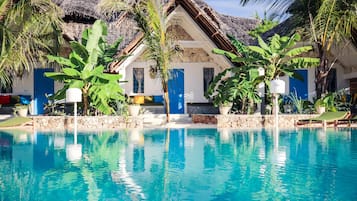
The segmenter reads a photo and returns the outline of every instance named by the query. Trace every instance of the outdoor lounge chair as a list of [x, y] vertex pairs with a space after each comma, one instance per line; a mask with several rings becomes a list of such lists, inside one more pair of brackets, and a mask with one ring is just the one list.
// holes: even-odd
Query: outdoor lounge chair
[[352, 124], [356, 124], [357, 122], [357, 114], [350, 114], [348, 118], [346, 119], [338, 120], [338, 124], [340, 125], [341, 124], [347, 124], [348, 127], [351, 127]]
[[24, 126], [28, 125], [32, 125], [32, 119], [27, 117], [13, 116], [15, 117], [11, 117], [5, 120], [0, 122], [0, 128], [9, 127]]
[[350, 117], [350, 112], [348, 111], [338, 111], [336, 112], [325, 112], [323, 113], [319, 116], [314, 118], [298, 120], [296, 123], [296, 126], [310, 126], [313, 124], [322, 124], [322, 126], [326, 127], [327, 125], [328, 124], [333, 123], [333, 124], [336, 128], [339, 123], [339, 121], [348, 121]]

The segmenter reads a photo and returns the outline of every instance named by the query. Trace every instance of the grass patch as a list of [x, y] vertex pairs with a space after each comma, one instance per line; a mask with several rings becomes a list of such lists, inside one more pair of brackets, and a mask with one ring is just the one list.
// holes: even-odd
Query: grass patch
[[8, 127], [19, 126], [23, 124], [31, 121], [32, 119], [27, 117], [23, 117], [15, 116], [0, 122], [0, 127]]

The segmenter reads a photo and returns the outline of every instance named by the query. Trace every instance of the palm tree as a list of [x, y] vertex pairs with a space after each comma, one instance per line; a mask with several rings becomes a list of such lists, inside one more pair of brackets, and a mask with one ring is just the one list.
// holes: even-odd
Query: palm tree
[[[294, 24], [293, 30], [298, 30], [303, 31], [308, 38], [314, 43], [317, 49], [317, 53], [320, 60], [320, 64], [316, 70], [316, 94], [318, 98], [323, 94], [327, 92], [327, 75], [337, 61], [339, 55], [335, 56], [332, 61], [327, 57], [330, 55], [331, 47], [341, 42], [348, 43], [345, 39], [351, 39], [353, 30], [357, 30], [357, 2], [354, 0], [346, 0], [342, 1], [338, 0], [288, 0], [290, 1], [282, 0], [275, 0], [272, 5], [286, 8], [286, 13], [291, 14], [290, 19]], [[262, 3], [271, 1], [261, 0], [241, 0], [241, 2], [244, 6], [247, 2], [257, 2]]]
[[166, 17], [167, 13], [161, 4], [161, 0], [154, 0], [140, 1], [134, 5], [130, 5], [126, 4], [126, 6], [123, 5], [123, 1], [102, 0], [98, 7], [106, 13], [113, 14], [121, 10], [125, 10], [134, 14], [135, 19], [144, 35], [144, 39], [146, 43], [148, 50], [146, 57], [156, 63], [155, 69], [159, 74], [161, 79], [162, 89], [164, 93], [164, 97], [166, 117], [166, 122], [169, 122], [170, 120], [169, 92], [168, 83], [170, 76], [170, 58], [174, 52], [174, 48], [170, 45], [170, 41], [166, 33], [167, 28], [166, 25]]
[[320, 64], [316, 70], [316, 87], [317, 97], [321, 97], [321, 95], [327, 93], [327, 77], [329, 72], [337, 61], [339, 55], [335, 56], [330, 62], [328, 56], [330, 54], [332, 46], [341, 43], [339, 42], [349, 43], [345, 40], [352, 38], [352, 30], [357, 28], [357, 2], [354, 0], [339, 1], [337, 0], [324, 0], [320, 6], [317, 15], [313, 18], [309, 10], [309, 15], [311, 23], [311, 29], [310, 33], [314, 43], [316, 44], [319, 58], [320, 58]]
[[156, 62], [156, 68], [160, 75], [161, 79], [162, 88], [164, 93], [165, 109], [166, 113], [166, 121], [169, 122], [170, 120], [169, 92], [168, 83], [169, 79], [170, 61], [171, 56], [173, 52], [168, 39], [166, 32], [166, 13], [161, 5], [161, 0], [148, 0], [137, 4], [134, 10], [135, 18], [139, 26], [144, 33], [144, 36], [148, 50], [148, 58]]
[[12, 76], [21, 76], [23, 73], [32, 69], [34, 62], [45, 61], [46, 57], [45, 56], [49, 53], [55, 54], [59, 48], [62, 37], [61, 34], [61, 10], [50, 0], [1, 0], [0, 3], [0, 58], [0, 84], [4, 86], [10, 86]]

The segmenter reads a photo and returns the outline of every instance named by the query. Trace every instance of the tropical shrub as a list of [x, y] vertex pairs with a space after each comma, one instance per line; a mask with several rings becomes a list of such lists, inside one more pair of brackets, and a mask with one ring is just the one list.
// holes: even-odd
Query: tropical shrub
[[241, 62], [245, 65], [258, 69], [260, 67], [264, 69], [265, 73], [262, 78], [269, 89], [270, 82], [280, 76], [286, 75], [301, 80], [301, 76], [294, 71], [297, 69], [299, 69], [318, 66], [319, 62], [319, 58], [306, 57], [302, 55], [312, 50], [312, 46], [295, 47], [297, 42], [300, 41], [301, 38], [299, 34], [295, 34], [290, 37], [286, 36], [282, 36], [282, 37], [276, 34], [270, 39], [269, 43], [267, 43], [258, 35], [257, 38], [259, 46], [246, 46], [245, 49], [248, 49], [248, 54], [245, 52], [241, 52], [244, 56], [242, 57], [236, 56], [231, 60], [234, 62]]
[[327, 94], [322, 95], [322, 97], [315, 100], [314, 103], [315, 109], [318, 107], [322, 106], [326, 108], [326, 111], [346, 111], [350, 110], [351, 104], [351, 99], [347, 100], [347, 95], [345, 90], [339, 90], [341, 91], [327, 93]]
[[[240, 67], [235, 67], [229, 68], [216, 75], [211, 83], [208, 88], [207, 92], [205, 93], [205, 97], [211, 100], [215, 106], [224, 105], [233, 103], [235, 108], [238, 106], [239, 113], [251, 113], [253, 108], [255, 104], [260, 102], [261, 100], [257, 91], [256, 87], [260, 82], [258, 69], [253, 68], [249, 65], [245, 65]], [[247, 52], [246, 47], [242, 43], [231, 36], [228, 36], [230, 39], [233, 46], [239, 51], [243, 52]], [[235, 58], [240, 56], [220, 49], [214, 49], [213, 52], [217, 54], [229, 56], [227, 57], [233, 61]]]
[[102, 21], [99, 20], [94, 23], [92, 27], [85, 30], [82, 34], [82, 38], [81, 42], [74, 41], [70, 42], [71, 50], [72, 50], [68, 58], [52, 55], [48, 55], [48, 60], [56, 62], [62, 66], [61, 72], [46, 72], [45, 76], [64, 83], [64, 87], [57, 92], [54, 96], [55, 100], [64, 99], [67, 88], [79, 88], [82, 90], [83, 98], [83, 114], [88, 116], [90, 107], [93, 107], [101, 112], [105, 114], [112, 114], [116, 112], [112, 106], [111, 102], [119, 101], [124, 102], [125, 100], [123, 91], [119, 84], [119, 80], [123, 77], [119, 74], [115, 74], [105, 73], [106, 68], [111, 62], [119, 60], [123, 58], [113, 58], [117, 52], [118, 46], [122, 40], [120, 37], [113, 45], [108, 45], [105, 39], [107, 35], [107, 25]]
[[62, 42], [61, 26], [62, 22], [61, 18], [63, 13], [59, 7], [53, 1], [49, 0], [0, 0], [0, 56], [0, 83], [2, 87], [11, 86], [14, 77], [17, 76], [21, 77], [24, 73], [32, 71], [35, 63], [39, 62], [44, 64], [47, 60], [45, 55], [57, 53]]

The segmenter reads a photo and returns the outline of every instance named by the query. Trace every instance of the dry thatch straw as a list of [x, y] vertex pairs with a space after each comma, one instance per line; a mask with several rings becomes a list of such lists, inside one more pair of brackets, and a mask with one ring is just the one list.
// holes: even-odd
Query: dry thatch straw
[[[123, 41], [118, 50], [122, 50], [131, 43], [140, 41], [140, 32], [133, 18], [133, 16], [124, 11], [110, 15], [103, 13], [101, 13], [97, 7], [101, 0], [52, 0], [64, 10], [66, 22], [64, 26], [64, 33], [69, 39], [73, 40], [80, 39], [82, 31], [87, 28], [97, 19], [101, 19], [107, 22], [108, 26], [108, 31], [109, 33], [107, 39], [109, 44], [119, 37], [123, 37]], [[248, 35], [248, 31], [256, 27], [259, 21], [255, 19], [250, 19], [225, 15], [218, 13], [202, 0], [170, 0], [173, 6], [177, 6], [183, 2], [186, 2], [186, 5], [193, 5], [194, 9], [198, 9], [201, 16], [206, 19], [206, 22], [196, 22], [201, 23], [200, 26], [208, 26], [212, 27], [222, 36], [226, 43], [229, 42], [226, 36], [228, 34], [232, 35], [239, 40], [246, 44], [252, 44], [254, 40]], [[126, 2], [131, 3], [136, 0], [127, 0]], [[170, 1], [168, 0], [163, 0], [164, 4]], [[215, 42], [222, 42], [221, 38]]]

